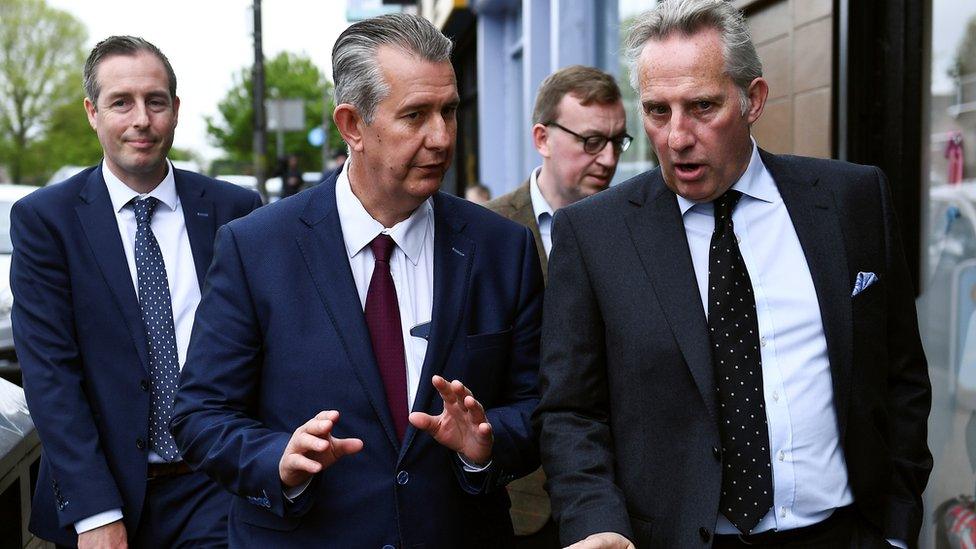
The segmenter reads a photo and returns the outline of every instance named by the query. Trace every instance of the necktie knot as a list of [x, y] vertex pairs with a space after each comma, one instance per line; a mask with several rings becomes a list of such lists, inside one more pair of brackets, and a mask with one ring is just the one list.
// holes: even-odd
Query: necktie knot
[[144, 224], [149, 223], [154, 212], [159, 203], [158, 199], [150, 196], [143, 199], [136, 198], [131, 202], [136, 218], [137, 224]]
[[731, 220], [732, 212], [743, 195], [740, 191], [730, 189], [713, 202], [715, 223], [715, 229], [717, 230], [726, 224]]
[[371, 241], [370, 246], [374, 255], [375, 261], [380, 262], [389, 263], [395, 244], [394, 240], [387, 234], [380, 234]]

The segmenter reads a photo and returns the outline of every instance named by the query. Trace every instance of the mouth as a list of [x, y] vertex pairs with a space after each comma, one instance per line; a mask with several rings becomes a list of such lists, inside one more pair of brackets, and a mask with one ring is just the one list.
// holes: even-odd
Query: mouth
[[674, 163], [674, 169], [676, 177], [683, 181], [693, 181], [701, 178], [705, 170], [705, 165], [697, 163]]
[[125, 143], [132, 147], [136, 149], [149, 149], [155, 146], [157, 142], [156, 140], [147, 138], [142, 139], [131, 139], [125, 140]]

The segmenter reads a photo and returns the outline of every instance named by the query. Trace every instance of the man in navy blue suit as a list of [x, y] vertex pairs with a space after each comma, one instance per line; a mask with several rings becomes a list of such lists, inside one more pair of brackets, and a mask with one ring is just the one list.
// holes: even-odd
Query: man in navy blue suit
[[193, 173], [175, 169], [166, 158], [172, 144], [179, 110], [175, 76], [168, 60], [155, 46], [140, 38], [114, 35], [95, 46], [84, 67], [86, 112], [103, 148], [104, 161], [61, 183], [37, 191], [15, 204], [11, 216], [14, 251], [11, 269], [14, 335], [30, 411], [44, 447], [30, 523], [31, 532], [60, 545], [86, 547], [209, 547], [226, 545], [226, 516], [230, 497], [202, 473], [193, 473], [181, 458], [167, 429], [179, 370], [185, 357], [203, 278], [212, 258], [216, 228], [261, 206], [257, 194]]
[[177, 399], [172, 429], [185, 458], [235, 494], [228, 521], [231, 546], [304, 547], [505, 547], [512, 537], [505, 483], [537, 466], [537, 451], [529, 417], [537, 402], [538, 344], [543, 284], [533, 237], [527, 229], [438, 189], [454, 154], [458, 94], [450, 58], [451, 42], [425, 19], [397, 13], [356, 23], [339, 36], [332, 55], [336, 92], [335, 122], [352, 153], [343, 170], [313, 189], [277, 203], [220, 229]]

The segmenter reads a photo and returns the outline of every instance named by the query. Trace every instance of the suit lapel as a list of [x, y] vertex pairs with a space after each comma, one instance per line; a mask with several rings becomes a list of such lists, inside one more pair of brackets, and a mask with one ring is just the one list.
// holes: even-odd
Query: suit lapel
[[[435, 235], [434, 239], [432, 324], [426, 353], [413, 410], [431, 413], [431, 402], [436, 393], [430, 381], [433, 375], [443, 374], [449, 353], [456, 339], [468, 290], [469, 277], [475, 251], [475, 243], [462, 233], [465, 223], [445, 197], [439, 193], [433, 197]], [[416, 430], [411, 424], [406, 432], [400, 457], [402, 458], [414, 439]]]
[[529, 228], [533, 235], [540, 260], [544, 278], [547, 278], [547, 265], [548, 261], [541, 235], [538, 223], [532, 204], [529, 186], [529, 182], [527, 181], [513, 194], [511, 202], [514, 212], [511, 219]]
[[684, 227], [675, 196], [665, 187], [659, 169], [648, 174], [644, 185], [637, 188], [630, 202], [639, 207], [626, 217], [632, 240], [664, 313], [663, 317], [668, 323], [694, 379], [706, 407], [712, 417], [716, 419], [714, 379], [705, 313], [702, 307]]
[[79, 194], [81, 201], [75, 208], [85, 234], [100, 270], [129, 331], [143, 367], [148, 372], [149, 361], [145, 330], [137, 297], [128, 266], [116, 217], [100, 167], [92, 171], [87, 182]]
[[310, 198], [300, 219], [309, 227], [304, 234], [298, 237], [298, 243], [313, 281], [347, 355], [349, 363], [382, 425], [390, 442], [396, 450], [400, 445], [397, 439], [389, 410], [386, 402], [384, 389], [371, 345], [371, 340], [348, 259], [336, 206], [335, 179], [331, 178], [310, 191]]
[[174, 170], [174, 178], [183, 211], [186, 227], [199, 284], [202, 289], [205, 276], [213, 256], [213, 246], [215, 234], [214, 204], [206, 195], [206, 189], [202, 186], [194, 186], [185, 176]]
[[845, 241], [833, 195], [825, 185], [819, 183], [817, 174], [799, 173], [782, 159], [761, 150], [762, 159], [777, 185], [788, 211], [807, 261], [817, 296], [824, 330], [833, 384], [835, 404], [841, 439], [844, 437], [850, 396], [851, 374], [853, 360], [852, 317], [850, 290], [851, 275], [848, 269]]

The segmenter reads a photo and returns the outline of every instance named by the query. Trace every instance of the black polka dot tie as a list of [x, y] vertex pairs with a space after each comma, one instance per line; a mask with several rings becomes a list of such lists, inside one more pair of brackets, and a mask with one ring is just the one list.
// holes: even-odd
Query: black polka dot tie
[[174, 399], [179, 374], [178, 357], [171, 300], [163, 257], [156, 239], [150, 227], [150, 220], [159, 202], [155, 197], [149, 197], [131, 202], [135, 214], [137, 225], [135, 244], [135, 259], [137, 275], [139, 300], [148, 343], [150, 370], [150, 407], [149, 430], [150, 449], [167, 461], [176, 461], [180, 459], [174, 440], [167, 427], [172, 416]]
[[764, 402], [756, 304], [749, 275], [739, 249], [732, 221], [732, 211], [742, 195], [739, 191], [729, 190], [714, 202], [715, 227], [711, 240], [709, 259], [708, 322], [719, 407], [720, 432], [723, 450], [723, 467], [720, 510], [742, 533], [748, 534], [769, 510], [773, 503], [772, 482], [766, 413]]

